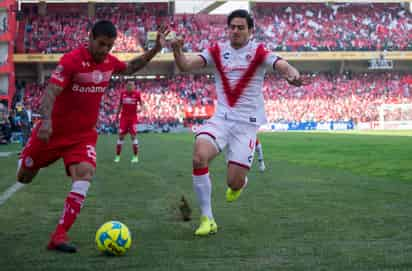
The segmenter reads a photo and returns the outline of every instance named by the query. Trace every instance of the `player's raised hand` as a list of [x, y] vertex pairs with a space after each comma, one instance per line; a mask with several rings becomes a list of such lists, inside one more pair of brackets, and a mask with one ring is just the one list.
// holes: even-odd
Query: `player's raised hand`
[[51, 120], [43, 120], [42, 119], [41, 124], [37, 133], [38, 138], [43, 141], [48, 142], [50, 137], [52, 133], [52, 125]]
[[304, 76], [299, 75], [299, 76], [287, 78], [285, 79], [287, 80], [289, 84], [296, 86], [305, 86], [311, 84], [312, 80], [310, 77]]
[[168, 27], [169, 26], [161, 25], [158, 29], [156, 39], [156, 43], [155, 48], [159, 51], [165, 46], [166, 42], [166, 38], [170, 31]]
[[178, 51], [182, 49], [184, 44], [184, 37], [177, 37], [171, 41], [171, 46], [174, 51]]

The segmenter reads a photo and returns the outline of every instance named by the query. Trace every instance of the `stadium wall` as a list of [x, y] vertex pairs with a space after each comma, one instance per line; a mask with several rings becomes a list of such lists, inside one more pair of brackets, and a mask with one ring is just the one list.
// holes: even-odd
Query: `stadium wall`
[[7, 56], [4, 57], [5, 61], [2, 65], [0, 63], [0, 75], [5, 80], [1, 84], [5, 89], [0, 94], [0, 100], [7, 100], [9, 108], [11, 106], [11, 102], [15, 92], [15, 66], [13, 65], [14, 59], [13, 60], [14, 46], [14, 40], [16, 32], [16, 0], [5, 0], [0, 2], [0, 9], [7, 13], [7, 27], [6, 31], [0, 34], [0, 42], [7, 44]]

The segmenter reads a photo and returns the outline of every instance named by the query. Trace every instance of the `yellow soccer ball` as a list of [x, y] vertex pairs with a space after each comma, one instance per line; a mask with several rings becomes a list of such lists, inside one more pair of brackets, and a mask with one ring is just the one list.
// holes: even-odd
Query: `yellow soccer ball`
[[95, 239], [99, 250], [109, 255], [119, 256], [125, 254], [130, 247], [132, 242], [132, 238], [128, 227], [124, 224], [118, 221], [110, 221], [105, 223], [97, 230]]

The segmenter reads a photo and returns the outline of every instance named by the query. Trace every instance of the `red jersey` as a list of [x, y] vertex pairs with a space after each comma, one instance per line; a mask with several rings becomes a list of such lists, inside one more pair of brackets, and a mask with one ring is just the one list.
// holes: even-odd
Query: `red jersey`
[[81, 47], [66, 54], [60, 59], [59, 64], [51, 76], [50, 83], [54, 84], [63, 88], [63, 91], [56, 98], [52, 113], [52, 123], [53, 135], [58, 134], [68, 134], [78, 133], [94, 129], [98, 118], [100, 102], [113, 73], [117, 73], [126, 70], [126, 64], [109, 53], [102, 63], [95, 63], [91, 55], [86, 47]]
[[139, 91], [122, 91], [120, 97], [122, 105], [121, 116], [121, 118], [129, 118], [127, 119], [137, 118], [137, 104], [141, 102], [141, 96]]

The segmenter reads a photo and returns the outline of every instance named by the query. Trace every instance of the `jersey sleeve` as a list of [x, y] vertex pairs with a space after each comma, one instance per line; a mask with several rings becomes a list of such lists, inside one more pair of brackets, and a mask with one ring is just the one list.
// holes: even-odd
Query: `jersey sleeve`
[[205, 67], [211, 66], [214, 62], [212, 57], [209, 51], [209, 49], [206, 49], [202, 51], [199, 55], [204, 61], [205, 63]]
[[75, 70], [72, 57], [70, 55], [66, 54], [60, 60], [58, 65], [52, 74], [49, 82], [63, 88], [67, 87], [70, 83], [72, 79]]
[[282, 59], [281, 57], [272, 52], [270, 52], [267, 56], [265, 60], [265, 65], [266, 69], [271, 69], [275, 70], [275, 66], [277, 62], [278, 61]]
[[126, 70], [127, 66], [128, 65], [124, 62], [115, 57], [113, 57], [114, 73], [120, 73]]

